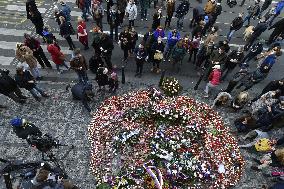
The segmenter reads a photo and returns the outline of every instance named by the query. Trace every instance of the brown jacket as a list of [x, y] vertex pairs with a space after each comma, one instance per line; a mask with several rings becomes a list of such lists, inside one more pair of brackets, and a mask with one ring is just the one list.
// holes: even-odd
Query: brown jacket
[[[82, 71], [86, 71], [88, 68], [85, 58], [83, 55], [78, 55], [80, 56], [75, 56], [70, 62], [71, 69], [73, 69], [77, 71], [81, 70]], [[79, 68], [82, 67], [82, 69]]]
[[175, 10], [175, 0], [171, 0], [171, 1], [168, 0], [167, 3], [166, 8], [167, 6], [167, 15], [170, 17], [172, 17]]
[[209, 0], [208, 1], [205, 6], [204, 9], [204, 10], [206, 14], [210, 14], [214, 12], [216, 7], [216, 3], [212, 3], [212, 2], [213, 1]]
[[[37, 67], [37, 61], [35, 57], [33, 56], [33, 52], [30, 48], [26, 46], [23, 46], [18, 49], [16, 49], [16, 58], [21, 62], [25, 62], [29, 65], [30, 69], [32, 69], [36, 67]], [[22, 49], [24, 50], [21, 50]]]
[[206, 46], [211, 42], [215, 43], [216, 40], [218, 36], [217, 32], [212, 33], [208, 34], [208, 35], [204, 42], [204, 46], [205, 44]]

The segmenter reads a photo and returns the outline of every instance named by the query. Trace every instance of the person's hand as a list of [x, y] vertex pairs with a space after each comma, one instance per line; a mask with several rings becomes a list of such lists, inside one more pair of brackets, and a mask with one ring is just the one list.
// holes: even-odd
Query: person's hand
[[35, 83], [33, 82], [35, 81], [32, 80], [28, 81], [28, 83]]
[[82, 67], [79, 67], [79, 70], [82, 70]]
[[268, 106], [267, 108], [270, 113], [272, 109], [271, 110], [271, 106]]

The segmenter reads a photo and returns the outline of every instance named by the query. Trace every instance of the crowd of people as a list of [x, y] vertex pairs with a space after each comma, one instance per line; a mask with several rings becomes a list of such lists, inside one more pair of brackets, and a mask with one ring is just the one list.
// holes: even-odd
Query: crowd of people
[[[203, 7], [201, 3], [190, 11], [190, 2], [186, 0], [179, 1], [169, 0], [160, 2], [154, 0], [154, 13], [150, 18], [148, 12], [151, 6], [150, 0], [109, 0], [105, 2], [98, 0], [76, 0], [76, 4], [82, 12], [82, 16], [77, 19], [77, 28], [74, 28], [71, 22], [71, 8], [63, 0], [59, 0], [59, 5], [54, 8], [54, 17], [60, 30], [60, 35], [65, 38], [70, 48], [73, 52], [72, 57], [68, 62], [57, 40], [48, 27], [44, 26], [43, 18], [38, 9], [34, 0], [27, 0], [27, 17], [34, 24], [37, 34], [41, 36], [54, 63], [59, 74], [63, 74], [62, 65], [68, 70], [74, 70], [78, 76], [78, 83], [71, 89], [74, 98], [82, 100], [88, 112], [92, 112], [87, 102], [93, 97], [91, 84], [86, 73], [89, 68], [96, 76], [96, 80], [100, 90], [105, 90], [105, 86], [109, 86], [109, 91], [115, 93], [119, 83], [116, 66], [113, 64], [112, 55], [115, 45], [119, 45], [123, 53], [122, 61], [126, 64], [131, 57], [135, 57], [136, 67], [135, 77], [142, 77], [144, 71], [142, 66], [147, 62], [152, 64], [151, 72], [158, 74], [161, 72], [160, 64], [165, 61], [172, 65], [171, 71], [178, 72], [184, 61], [191, 62], [198, 76], [207, 83], [204, 89], [204, 97], [208, 98], [214, 90], [217, 94], [213, 103], [212, 108], [223, 106], [230, 108], [234, 111], [243, 111], [244, 116], [236, 119], [234, 123], [238, 131], [249, 133], [244, 139], [257, 136], [254, 142], [244, 147], [254, 147], [258, 151], [269, 151], [273, 164], [280, 167], [284, 165], [283, 149], [278, 147], [283, 139], [276, 141], [268, 138], [267, 132], [275, 127], [284, 127], [284, 78], [272, 81], [255, 98], [247, 91], [267, 78], [274, 64], [276, 64], [282, 54], [281, 46], [284, 35], [284, 18], [277, 19], [284, 7], [284, 0], [280, 0], [274, 4], [269, 0], [264, 1], [254, 0], [253, 5], [246, 7], [237, 17], [232, 19], [230, 26], [221, 29], [228, 31], [225, 40], [218, 41], [220, 28], [216, 25], [216, 21], [223, 11], [222, 3], [227, 3], [230, 7], [237, 6], [238, 2], [231, 0], [224, 2], [220, 0], [208, 0]], [[16, 58], [24, 64], [17, 65], [15, 78], [9, 76], [9, 70], [0, 70], [1, 76], [0, 81], [1, 87], [0, 92], [19, 103], [25, 103], [27, 97], [23, 96], [20, 87], [28, 90], [37, 101], [49, 95], [35, 84], [43, 77], [38, 68], [38, 63], [43, 69], [48, 68], [52, 69], [52, 65], [44, 53], [39, 40], [28, 34], [24, 34], [24, 41], [16, 45]], [[91, 60], [86, 60], [85, 56], [81, 53], [80, 48], [76, 48], [71, 36], [76, 34], [85, 51], [89, 49], [89, 35], [86, 24], [90, 18], [94, 20], [94, 26], [92, 31], [93, 39], [91, 46], [93, 50]], [[152, 20], [152, 24], [140, 41], [135, 26], [139, 11], [141, 21]], [[242, 37], [246, 44], [235, 49], [229, 45], [233, 37], [242, 27], [246, 27]], [[257, 147], [264, 137], [268, 147], [264, 150], [259, 150]], [[187, 14], [192, 14], [189, 27], [184, 27], [184, 19]], [[259, 37], [268, 30], [273, 30], [268, 39], [264, 40]], [[227, 87], [223, 90], [218, 86], [227, 79], [229, 80]], [[260, 159], [256, 163], [269, 165], [269, 161]], [[105, 26], [102, 21], [105, 16], [109, 27]], [[173, 16], [177, 18], [176, 26], [172, 20]], [[238, 6], [243, 6], [246, 0], [242, 0]], [[254, 26], [251, 22], [252, 19], [258, 21]], [[165, 15], [164, 28], [161, 21]], [[260, 170], [263, 166], [259, 166], [254, 170]], [[123, 23], [128, 25], [122, 29]], [[109, 29], [109, 34], [103, 31]], [[182, 35], [185, 30], [186, 34]]]

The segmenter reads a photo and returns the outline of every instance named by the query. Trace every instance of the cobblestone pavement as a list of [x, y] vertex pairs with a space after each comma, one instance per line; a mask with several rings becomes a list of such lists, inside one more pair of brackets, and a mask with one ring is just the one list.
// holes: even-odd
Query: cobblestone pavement
[[[2, 96], [0, 98], [2, 104], [8, 106], [8, 108], [0, 111], [0, 134], [0, 149], [1, 157], [9, 159], [11, 158], [23, 160], [41, 160], [40, 152], [28, 146], [24, 140], [18, 139], [12, 131], [9, 121], [12, 117], [19, 116], [24, 117], [34, 123], [44, 132], [51, 134], [65, 144], [73, 144], [77, 147], [63, 161], [65, 167], [70, 178], [83, 189], [95, 189], [95, 181], [89, 170], [89, 143], [87, 137], [87, 128], [91, 118], [80, 102], [72, 100], [71, 93], [65, 90], [66, 83], [62, 82], [53, 83], [51, 82], [42, 82], [39, 86], [47, 90], [51, 97], [43, 100], [39, 103], [30, 97], [27, 104], [22, 106], [17, 104]], [[260, 189], [262, 184], [269, 184], [269, 180], [260, 173], [254, 172], [250, 170], [252, 155], [243, 149], [243, 154], [247, 162], [246, 169], [242, 178], [238, 185], [233, 188], [240, 189]], [[149, 87], [149, 84], [137, 83], [128, 83], [121, 85], [117, 95], [131, 91]], [[232, 121], [236, 118], [236, 114], [233, 113], [224, 108], [219, 110], [220, 115], [224, 118], [224, 123], [232, 128]], [[201, 91], [194, 91], [189, 88], [185, 88], [182, 95], [188, 95], [195, 98], [196, 100], [203, 101]], [[96, 109], [102, 100], [110, 96], [110, 93], [97, 93], [95, 101], [91, 105], [92, 109]], [[63, 146], [59, 151], [56, 149], [58, 156], [62, 156], [66, 150]], [[274, 131], [274, 134], [284, 132], [282, 130], [278, 131]], [[0, 188], [4, 188], [2, 181], [0, 181]], [[234, 127], [231, 131], [235, 132]]]

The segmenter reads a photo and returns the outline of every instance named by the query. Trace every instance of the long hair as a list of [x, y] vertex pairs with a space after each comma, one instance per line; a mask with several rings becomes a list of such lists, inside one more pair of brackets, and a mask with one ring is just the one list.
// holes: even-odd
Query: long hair
[[278, 149], [274, 152], [277, 158], [281, 165], [284, 165], [284, 148], [279, 148], [281, 149]]

